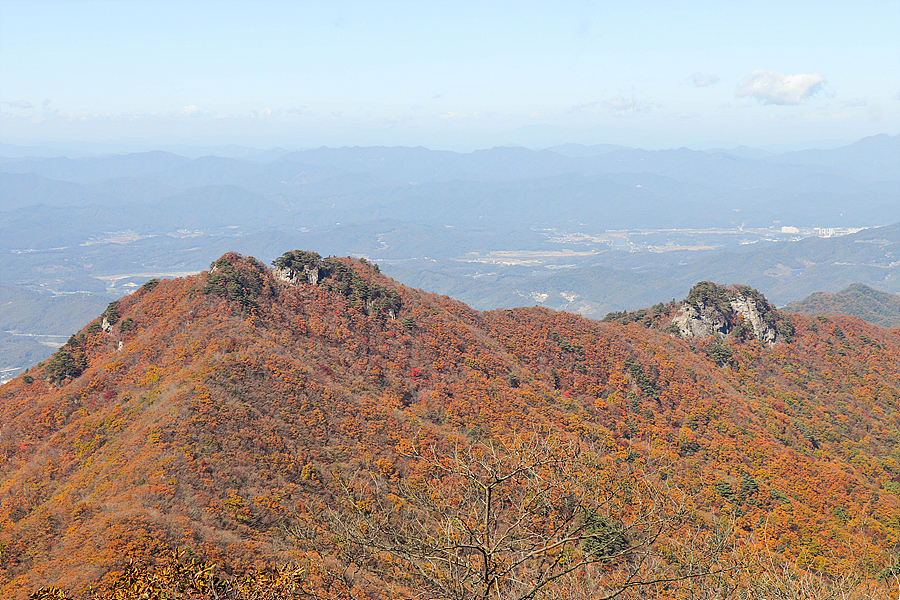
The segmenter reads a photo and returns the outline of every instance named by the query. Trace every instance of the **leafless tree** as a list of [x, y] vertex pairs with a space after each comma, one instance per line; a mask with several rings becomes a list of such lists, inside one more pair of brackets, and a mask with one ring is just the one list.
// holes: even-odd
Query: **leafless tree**
[[409, 443], [400, 448], [407, 461], [404, 476], [389, 477], [365, 471], [340, 480], [341, 501], [324, 515], [334, 553], [361, 573], [374, 573], [394, 597], [498, 600], [503, 599], [575, 598], [610, 599], [653, 590], [667, 594], [696, 579], [720, 576], [716, 593], [735, 590], [727, 575], [735, 569], [724, 562], [731, 535], [708, 525], [691, 509], [689, 498], [643, 456], [633, 452], [596, 451], [572, 439], [537, 432], [442, 448]]

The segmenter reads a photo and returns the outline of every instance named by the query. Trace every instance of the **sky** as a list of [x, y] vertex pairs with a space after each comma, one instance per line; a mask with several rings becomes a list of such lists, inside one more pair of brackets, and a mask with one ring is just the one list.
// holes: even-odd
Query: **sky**
[[7, 144], [116, 143], [130, 147], [233, 144], [298, 149], [329, 145], [403, 145], [465, 151], [510, 143], [539, 148], [565, 143], [619, 144], [650, 149], [678, 147], [827, 147], [881, 133], [896, 135], [900, 127], [900, 1], [608, 2], [444, 2], [424, 0], [396, 2], [166, 1], [83, 1], [1, 0], [0, 5], [0, 142]]

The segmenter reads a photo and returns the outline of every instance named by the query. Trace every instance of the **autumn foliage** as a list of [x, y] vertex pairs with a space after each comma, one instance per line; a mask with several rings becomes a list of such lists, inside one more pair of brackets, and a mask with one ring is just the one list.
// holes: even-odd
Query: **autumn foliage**
[[[665, 330], [667, 309], [605, 323], [539, 308], [479, 312], [449, 298], [404, 287], [380, 274], [375, 265], [351, 259], [321, 259], [323, 277], [315, 283], [283, 284], [261, 262], [229, 252], [201, 275], [147, 285], [112, 307], [118, 325], [102, 328], [103, 315], [80, 331], [54, 357], [0, 388], [0, 597], [23, 598], [42, 586], [57, 586], [80, 598], [92, 586], [110, 586], [131, 569], [164, 565], [172, 548], [187, 548], [225, 581], [308, 561], [303, 588], [319, 594], [403, 592], [403, 578], [385, 575], [385, 562], [348, 563], [321, 525], [340, 512], [352, 523], [348, 492], [366, 496], [365, 481], [413, 490], [429, 469], [423, 447], [445, 456], [454, 448], [542, 432], [602, 457], [604, 468], [677, 495], [692, 517], [665, 534], [690, 531], [698, 540], [725, 532], [718, 583], [736, 591], [763, 579], [761, 558], [774, 569], [851, 587], [889, 585], [900, 537], [900, 331], [878, 328], [852, 317], [791, 317], [793, 339], [770, 347], [735, 335], [721, 342], [729, 354], [723, 361], [709, 357], [702, 340], [680, 339]], [[658, 554], [640, 567], [671, 574], [689, 550], [673, 548], [669, 563]], [[688, 597], [687, 583], [658, 597]], [[588, 511], [571, 520], [585, 531]], [[573, 545], [573, 552], [587, 552], [588, 542]]]

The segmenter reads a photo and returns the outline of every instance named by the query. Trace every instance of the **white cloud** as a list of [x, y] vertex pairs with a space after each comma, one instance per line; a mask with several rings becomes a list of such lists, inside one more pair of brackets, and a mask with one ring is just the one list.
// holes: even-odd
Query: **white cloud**
[[612, 114], [616, 116], [624, 116], [641, 112], [650, 112], [651, 106], [632, 97], [628, 98], [624, 97], [619, 97], [608, 100], [602, 103], [609, 111]]
[[18, 101], [6, 102], [2, 102], [8, 106], [16, 108], [23, 108], [28, 109], [33, 107], [30, 102], [23, 100], [16, 100]]
[[821, 73], [788, 75], [769, 70], [756, 70], [746, 77], [735, 93], [735, 97], [754, 97], [762, 104], [785, 105], [796, 105], [803, 104], [812, 96], [822, 89], [824, 83], [826, 83], [826, 78]]
[[705, 74], [698, 72], [690, 76], [693, 87], [707, 87], [717, 83], [721, 80], [716, 74]]
[[268, 117], [272, 116], [273, 112], [272, 108], [266, 108], [264, 109], [256, 110], [252, 110], [251, 113], [253, 117]]
[[198, 106], [194, 105], [189, 105], [181, 108], [179, 112], [181, 116], [190, 117], [197, 117], [201, 116], [201, 112]]
[[857, 107], [866, 106], [867, 102], [866, 98], [853, 98], [842, 103], [843, 106], [848, 108], [853, 107]]

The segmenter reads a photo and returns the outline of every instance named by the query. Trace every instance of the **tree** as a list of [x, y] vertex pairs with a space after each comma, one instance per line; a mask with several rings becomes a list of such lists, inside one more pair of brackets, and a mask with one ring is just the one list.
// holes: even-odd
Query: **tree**
[[[338, 505], [325, 514], [323, 525], [332, 545], [328, 551], [361, 573], [372, 572], [396, 594], [405, 597], [468, 599], [613, 598], [628, 590], [649, 586], [677, 587], [677, 583], [730, 570], [719, 563], [724, 547], [722, 542], [701, 549], [698, 541], [712, 539], [695, 531], [690, 552], [679, 537], [694, 518], [685, 494], [650, 469], [638, 453], [597, 452], [559, 436], [535, 433], [473, 443], [462, 441], [447, 449], [416, 443], [404, 443], [399, 448], [409, 461], [405, 475], [361, 473], [340, 481], [343, 492]], [[297, 531], [306, 541], [319, 536]]]
[[714, 362], [719, 366], [723, 366], [729, 363], [733, 356], [733, 352], [727, 343], [721, 337], [717, 335], [711, 341], [701, 348], [704, 353]]

